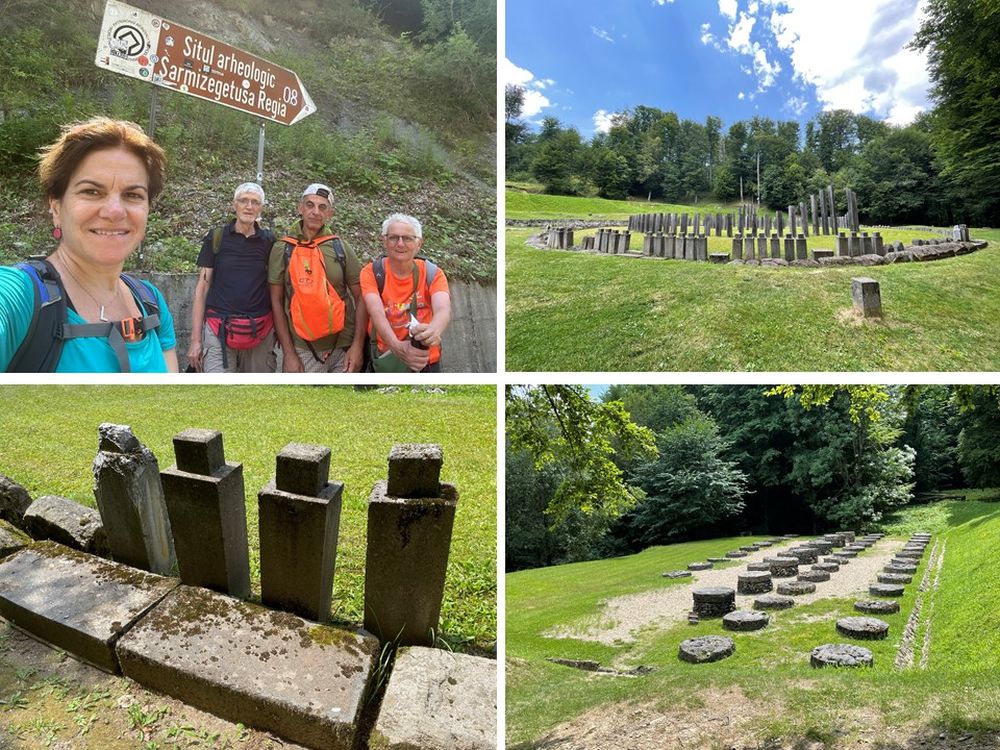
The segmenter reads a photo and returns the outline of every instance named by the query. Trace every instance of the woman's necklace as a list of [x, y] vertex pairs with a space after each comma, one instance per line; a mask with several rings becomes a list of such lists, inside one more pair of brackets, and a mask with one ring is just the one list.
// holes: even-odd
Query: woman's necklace
[[68, 264], [60, 258], [61, 263], [66, 271], [75, 282], [92, 300], [100, 308], [99, 317], [100, 321], [105, 322], [109, 322], [109, 318], [105, 314], [106, 307], [111, 305], [119, 299], [120, 293], [120, 287], [116, 278], [115, 289], [113, 296], [106, 305], [101, 303], [74, 274], [70, 269]]

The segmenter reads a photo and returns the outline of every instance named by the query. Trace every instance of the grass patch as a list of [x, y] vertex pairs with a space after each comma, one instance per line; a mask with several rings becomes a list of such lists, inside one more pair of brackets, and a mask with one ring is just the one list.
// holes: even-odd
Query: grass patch
[[[995, 322], [1000, 316], [1000, 299], [993, 280], [1000, 271], [1000, 248], [996, 245], [969, 255], [939, 261], [874, 267], [780, 268], [734, 266], [535, 250], [524, 245], [532, 230], [506, 230], [506, 368], [510, 371], [976, 371], [1000, 369], [1000, 343]], [[884, 317], [879, 321], [857, 319], [851, 311], [851, 278], [862, 274], [880, 281]], [[810, 238], [815, 244], [830, 238]]]
[[[507, 747], [538, 747], [555, 726], [598, 708], [615, 714], [623, 703], [664, 712], [681, 709], [696, 713], [704, 703], [698, 693], [740, 691], [753, 709], [749, 731], [757, 737], [804, 738], [836, 747], [856, 729], [846, 718], [864, 712], [875, 725], [907, 732], [982, 731], [1000, 726], [1000, 614], [992, 603], [992, 594], [1000, 583], [1000, 570], [991, 560], [1000, 526], [1000, 505], [975, 501], [939, 503], [940, 527], [931, 529], [947, 548], [939, 588], [926, 594], [922, 607], [933, 614], [928, 669], [895, 669], [894, 657], [930, 555], [926, 555], [901, 602], [901, 613], [884, 617], [891, 627], [888, 639], [863, 644], [874, 652], [875, 667], [864, 670], [812, 670], [807, 653], [818, 644], [844, 640], [834, 632], [834, 620], [852, 613], [853, 599], [825, 599], [773, 614], [770, 626], [756, 633], [731, 633], [738, 645], [735, 656], [714, 664], [690, 665], [677, 660], [677, 646], [684, 637], [723, 633], [719, 620], [642, 631], [635, 641], [606, 645], [575, 639], [552, 639], [542, 634], [599, 614], [604, 599], [685, 582], [662, 579], [659, 572], [733, 548], [731, 538], [659, 547], [628, 557], [518, 572], [506, 576], [507, 712]], [[655, 668], [652, 673], [637, 679], [598, 678], [544, 661], [554, 655], [623, 666], [641, 664]], [[931, 517], [927, 506], [904, 510], [886, 527], [895, 533], [905, 524], [919, 524]]]
[[315, 443], [332, 447], [330, 479], [345, 482], [333, 598], [334, 618], [354, 623], [362, 621], [367, 499], [374, 482], [386, 478], [388, 453], [395, 442], [440, 442], [446, 458], [441, 478], [457, 486], [460, 496], [446, 578], [441, 628], [452, 648], [483, 651], [491, 648], [496, 638], [496, 396], [495, 387], [449, 386], [447, 396], [424, 391], [384, 394], [373, 391], [356, 392], [350, 386], [6, 386], [0, 395], [0, 432], [15, 437], [0, 447], [0, 471], [26, 487], [33, 497], [55, 493], [94, 508], [92, 464], [97, 451], [97, 427], [102, 422], [127, 424], [157, 457], [161, 470], [174, 464], [172, 437], [187, 427], [218, 429], [223, 433], [227, 461], [244, 464], [252, 582], [259, 595], [259, 542], [256, 492], [274, 477], [276, 454], [289, 442]]

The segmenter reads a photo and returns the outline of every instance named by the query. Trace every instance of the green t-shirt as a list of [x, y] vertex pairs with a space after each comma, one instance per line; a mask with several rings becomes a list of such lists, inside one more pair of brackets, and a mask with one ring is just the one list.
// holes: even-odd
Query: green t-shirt
[[[361, 265], [355, 253], [347, 246], [343, 244], [347, 278], [345, 283], [344, 272], [339, 262], [331, 240], [319, 245], [324, 258], [327, 279], [345, 302], [345, 321], [343, 330], [336, 335], [322, 338], [310, 343], [316, 351], [328, 351], [335, 348], [348, 348], [354, 340], [355, 316], [354, 298], [349, 285], [359, 285]], [[285, 244], [280, 238], [286, 236], [304, 239], [300, 220], [294, 223], [284, 234], [280, 234], [270, 253], [268, 269], [268, 281], [272, 284], [281, 284], [285, 291], [284, 309], [294, 344], [298, 347], [307, 348], [307, 343], [296, 335], [290, 320], [290, 291], [286, 283], [286, 267], [284, 258]], [[316, 236], [334, 234], [325, 224]]]

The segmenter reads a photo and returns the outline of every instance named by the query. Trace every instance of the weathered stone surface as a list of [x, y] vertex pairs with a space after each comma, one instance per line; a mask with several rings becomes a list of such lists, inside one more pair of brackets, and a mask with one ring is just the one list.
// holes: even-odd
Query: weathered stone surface
[[848, 549], [845, 547], [837, 552], [833, 557], [837, 557], [841, 558], [845, 560], [855, 558], [858, 554], [858, 550]]
[[894, 600], [860, 600], [855, 602], [854, 607], [857, 611], [869, 614], [891, 614], [900, 612], [900, 605], [898, 601]]
[[0, 474], [0, 518], [9, 522], [17, 527], [21, 527], [23, 515], [32, 502], [30, 495], [25, 488], [7, 476]]
[[694, 600], [693, 611], [701, 617], [719, 617], [735, 609], [735, 591], [728, 587], [704, 587], [691, 591]]
[[770, 564], [765, 562], [759, 562], [755, 563], [747, 563], [746, 568], [748, 571], [765, 572], [770, 572]]
[[852, 616], [836, 620], [836, 631], [842, 635], [863, 640], [882, 640], [888, 635], [889, 624], [877, 618]]
[[691, 577], [692, 573], [686, 570], [676, 570], [674, 571], [667, 571], [662, 573], [662, 577], [674, 579], [680, 578]]
[[395, 497], [416, 498], [439, 497], [440, 473], [443, 462], [443, 452], [441, 446], [436, 444], [398, 444], [393, 446], [389, 457], [388, 494]]
[[771, 574], [769, 570], [766, 571], [747, 571], [738, 575], [738, 580], [737, 589], [740, 594], [759, 594], [769, 592], [773, 589]]
[[202, 475], [210, 475], [225, 465], [222, 433], [216, 430], [189, 428], [174, 436], [173, 442], [176, 459], [176, 467], [179, 471]]
[[769, 621], [769, 617], [765, 612], [757, 610], [739, 610], [725, 614], [723, 617], [723, 627], [728, 630], [735, 631], [752, 631], [765, 628]]
[[367, 681], [374, 668], [379, 648], [376, 640], [369, 635], [321, 625], [200, 588], [180, 586], [119, 641], [117, 652], [124, 674], [152, 690], [160, 691], [227, 719], [274, 732], [290, 740], [313, 748], [351, 749]]
[[816, 587], [815, 583], [803, 581], [792, 581], [777, 584], [777, 593], [782, 595], [795, 596], [812, 593], [816, 591]]
[[726, 553], [726, 557], [729, 558], [734, 559], [746, 557], [748, 553], [740, 550], [735, 550]]
[[797, 578], [798, 581], [804, 581], [816, 583], [829, 581], [831, 576], [829, 572], [812, 567], [812, 569], [803, 571], [800, 572]]
[[323, 445], [296, 443], [289, 443], [277, 454], [275, 482], [276, 488], [282, 492], [315, 497], [323, 490], [328, 481], [331, 453], [331, 449]]
[[771, 574], [773, 578], [784, 578], [795, 577], [798, 573], [799, 562], [797, 558], [780, 556], [773, 558], [766, 558], [765, 561], [769, 564]]
[[0, 558], [5, 557], [28, 545], [31, 541], [29, 537], [11, 524], [4, 520], [0, 520]]
[[786, 609], [792, 607], [794, 603], [794, 599], [792, 597], [775, 594], [766, 594], [755, 599], [753, 605], [754, 609], [762, 610], [779, 609]]
[[69, 547], [101, 556], [109, 556], [108, 542], [100, 514], [94, 510], [81, 505], [70, 499], [53, 495], [47, 495], [38, 498], [24, 514], [23, 522], [25, 530], [35, 539], [49, 539]]
[[787, 550], [787, 556], [798, 558], [799, 564], [811, 564], [818, 561], [818, 557], [817, 550], [809, 547], [797, 547]]
[[831, 573], [839, 571], [840, 566], [838, 563], [830, 562], [819, 562], [814, 564], [813, 564], [811, 569], [815, 571], [822, 571], [827, 573]]
[[708, 557], [707, 560], [712, 563], [725, 563], [730, 561], [730, 559], [725, 557]]
[[876, 580], [880, 583], [891, 584], [907, 584], [912, 582], [912, 576], [907, 574], [888, 572], [890, 573], [879, 573]]
[[804, 546], [812, 548], [817, 550], [818, 555], [827, 555], [832, 553], [833, 545], [830, 541], [818, 539], [805, 542]]
[[[851, 291], [854, 309], [864, 317], [881, 317], [881, 309], [880, 286], [878, 281], [867, 277], [852, 278], [852, 287]], [[878, 256], [872, 256], [880, 263], [884, 261]]]
[[823, 562], [834, 563], [841, 566], [848, 565], [851, 559], [851, 555], [843, 555], [838, 552], [832, 555], [823, 558]]
[[0, 614], [28, 633], [104, 670], [117, 673], [120, 669], [114, 650], [116, 641], [148, 609], [175, 587], [175, 581], [106, 560], [45, 540], [23, 549], [0, 562]]
[[439, 498], [407, 499], [387, 495], [387, 482], [381, 481], [375, 484], [369, 499], [365, 585], [365, 628], [383, 640], [398, 640], [400, 645], [431, 645], [437, 632], [453, 524], [458, 498], [458, 491], [450, 484], [441, 484]]
[[690, 571], [699, 571], [711, 569], [713, 567], [713, 563], [709, 562], [697, 562], [688, 564], [687, 569]]
[[810, 658], [811, 665], [818, 668], [831, 666], [842, 667], [872, 666], [874, 661], [871, 650], [862, 647], [849, 644], [824, 644], [813, 649]]
[[704, 663], [717, 661], [732, 655], [735, 651], [735, 642], [729, 637], [708, 635], [685, 640], [681, 642], [679, 649], [679, 658], [684, 661], [695, 663]]
[[401, 649], [397, 656], [369, 746], [389, 750], [493, 750], [496, 746], [497, 702], [497, 663], [493, 660], [428, 648], [413, 647]]
[[918, 566], [914, 564], [906, 564], [899, 562], [892, 562], [885, 566], [883, 570], [887, 573], [893, 573], [911, 575], [915, 573]]
[[904, 593], [904, 586], [896, 584], [874, 584], [869, 587], [869, 592], [872, 596], [895, 597], [901, 597]]
[[139, 442], [129, 426], [104, 423], [98, 427], [100, 448], [92, 466], [95, 482], [94, 493], [104, 525], [113, 559], [131, 566], [163, 575], [170, 574], [176, 564], [172, 533], [163, 496], [157, 460], [151, 451]]
[[896, 555], [897, 558], [911, 559], [916, 560], [920, 560], [923, 556], [923, 551], [907, 550], [900, 550]]

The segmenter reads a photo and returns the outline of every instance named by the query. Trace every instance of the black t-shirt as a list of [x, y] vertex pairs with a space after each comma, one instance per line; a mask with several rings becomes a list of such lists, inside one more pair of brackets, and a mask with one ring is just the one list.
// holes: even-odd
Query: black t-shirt
[[207, 309], [224, 316], [236, 315], [258, 317], [272, 310], [267, 277], [269, 253], [275, 240], [272, 230], [260, 228], [255, 222], [255, 233], [248, 238], [235, 230], [235, 221], [224, 226], [218, 253], [213, 253], [211, 231], [205, 236], [197, 262], [198, 267], [213, 268], [213, 275], [206, 302]]

